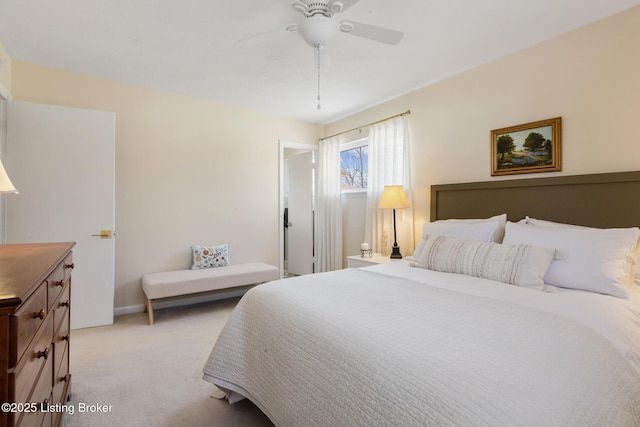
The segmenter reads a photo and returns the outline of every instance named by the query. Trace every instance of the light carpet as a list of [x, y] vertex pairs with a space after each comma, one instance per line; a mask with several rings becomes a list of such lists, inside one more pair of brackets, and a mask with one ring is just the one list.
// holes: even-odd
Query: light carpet
[[[116, 317], [114, 325], [72, 331], [70, 360], [72, 377], [70, 408], [63, 417], [63, 427], [138, 426], [272, 426], [267, 417], [247, 399], [231, 406], [227, 401], [213, 398], [216, 388], [202, 379], [202, 369], [217, 337], [238, 300], [232, 299], [176, 309], [165, 309], [155, 312], [155, 325], [149, 326], [146, 312]], [[103, 412], [87, 412], [99, 408]]]

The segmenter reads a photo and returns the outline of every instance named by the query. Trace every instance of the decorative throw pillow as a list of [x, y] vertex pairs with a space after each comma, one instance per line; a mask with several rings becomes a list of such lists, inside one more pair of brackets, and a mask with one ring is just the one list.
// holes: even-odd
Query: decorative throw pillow
[[200, 269], [224, 266], [229, 265], [228, 244], [223, 244], [215, 246], [192, 246], [193, 262], [191, 269]]
[[544, 276], [553, 260], [558, 256], [555, 250], [523, 244], [517, 245], [511, 245], [481, 242], [459, 239], [436, 235], [428, 235], [423, 238], [425, 245], [416, 266], [437, 271], [462, 274], [494, 280], [518, 286], [544, 289]]

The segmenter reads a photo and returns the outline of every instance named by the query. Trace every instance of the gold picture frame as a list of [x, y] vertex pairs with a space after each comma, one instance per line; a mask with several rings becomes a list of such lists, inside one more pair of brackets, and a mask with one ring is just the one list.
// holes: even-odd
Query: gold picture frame
[[561, 116], [550, 119], [544, 120], [498, 129], [491, 131], [491, 159], [492, 164], [491, 171], [491, 176], [544, 172], [561, 171]]

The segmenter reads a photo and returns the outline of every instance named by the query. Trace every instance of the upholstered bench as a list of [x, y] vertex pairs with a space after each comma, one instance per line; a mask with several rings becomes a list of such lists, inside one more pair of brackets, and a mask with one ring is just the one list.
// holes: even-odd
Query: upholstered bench
[[149, 324], [153, 326], [153, 301], [157, 299], [225, 289], [263, 283], [279, 278], [279, 271], [276, 267], [263, 263], [244, 263], [204, 269], [170, 271], [146, 274], [142, 276], [142, 287], [146, 296], [145, 308], [148, 312]]

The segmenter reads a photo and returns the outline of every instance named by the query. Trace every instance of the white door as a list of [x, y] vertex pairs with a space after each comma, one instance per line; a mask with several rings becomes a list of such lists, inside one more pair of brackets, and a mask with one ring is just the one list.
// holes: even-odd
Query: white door
[[313, 189], [314, 181], [313, 152], [310, 151], [293, 156], [288, 159], [289, 177], [288, 210], [289, 225], [288, 230], [288, 270], [289, 274], [301, 275], [313, 273]]
[[7, 210], [6, 242], [11, 243], [74, 241], [74, 269], [72, 277], [72, 293], [71, 328], [79, 328], [112, 324], [114, 299], [114, 238], [104, 239], [98, 236], [104, 230], [112, 231], [114, 227], [115, 139], [115, 113], [59, 107], [21, 102], [9, 102], [7, 114], [7, 141], [6, 166], [14, 184], [21, 194], [6, 200]]

